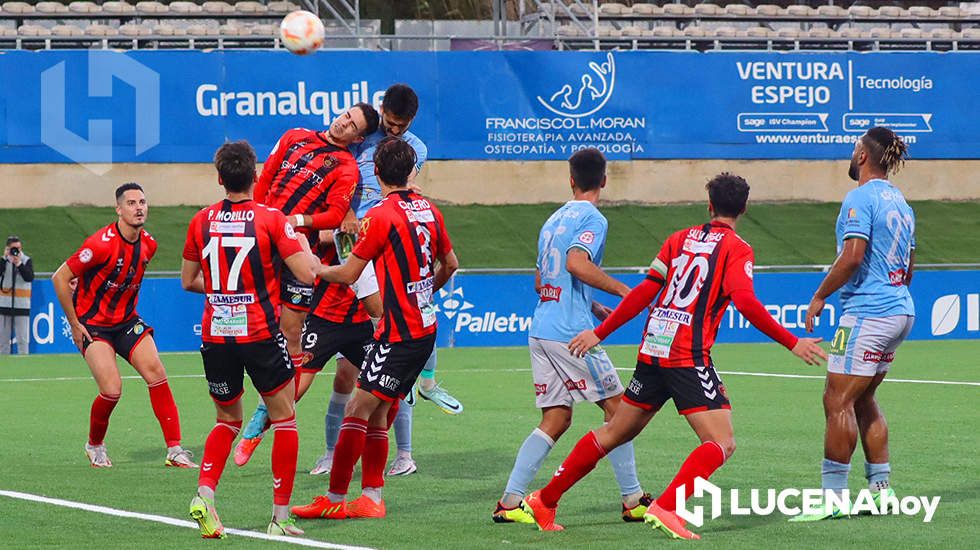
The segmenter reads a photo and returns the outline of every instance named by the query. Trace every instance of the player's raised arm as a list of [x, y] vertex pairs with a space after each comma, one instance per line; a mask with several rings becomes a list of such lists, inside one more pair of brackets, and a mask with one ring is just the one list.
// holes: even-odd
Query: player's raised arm
[[805, 322], [806, 332], [813, 333], [814, 321], [823, 311], [826, 299], [844, 285], [853, 275], [862, 263], [867, 247], [867, 240], [860, 238], [850, 238], [844, 241], [843, 250], [837, 258], [811, 300], [807, 312]]
[[567, 252], [566, 268], [569, 273], [577, 279], [592, 287], [617, 296], [624, 297], [630, 292], [630, 288], [605, 272], [593, 262], [589, 252], [582, 248], [574, 247]]

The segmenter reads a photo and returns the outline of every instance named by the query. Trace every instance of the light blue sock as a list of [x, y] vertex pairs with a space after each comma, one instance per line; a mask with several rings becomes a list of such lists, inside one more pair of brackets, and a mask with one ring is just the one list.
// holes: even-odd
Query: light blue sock
[[351, 399], [351, 394], [342, 394], [335, 391], [331, 394], [325, 419], [325, 440], [327, 452], [332, 452], [339, 436], [339, 432], [343, 421], [345, 408], [347, 403]]
[[628, 496], [637, 494], [642, 492], [636, 469], [635, 456], [633, 444], [629, 441], [619, 446], [607, 453], [607, 456], [612, 466], [614, 474], [620, 487], [622, 496]]
[[848, 477], [850, 469], [850, 464], [839, 463], [825, 458], [822, 464], [822, 488], [826, 490], [832, 490], [841, 495], [848, 486]]
[[264, 402], [260, 402], [242, 434], [242, 438], [247, 439], [251, 439], [263, 435], [267, 420], [268, 420], [268, 414], [266, 406]]
[[403, 400], [400, 403], [399, 409], [394, 420], [393, 425], [398, 453], [412, 453], [412, 429], [413, 413], [414, 407], [410, 406]]
[[419, 376], [419, 383], [423, 388], [428, 389], [435, 385], [435, 371], [437, 364], [437, 349], [433, 347], [433, 350], [426, 362]]
[[871, 463], [865, 462], [865, 469], [866, 475], [869, 485], [869, 489], [876, 492], [881, 491], [890, 487], [890, 463]]
[[526, 493], [529, 486], [538, 472], [544, 460], [554, 446], [554, 442], [551, 437], [537, 427], [525, 440], [519, 450], [511, 473], [507, 483], [502, 501], [505, 507], [512, 507], [517, 505]]

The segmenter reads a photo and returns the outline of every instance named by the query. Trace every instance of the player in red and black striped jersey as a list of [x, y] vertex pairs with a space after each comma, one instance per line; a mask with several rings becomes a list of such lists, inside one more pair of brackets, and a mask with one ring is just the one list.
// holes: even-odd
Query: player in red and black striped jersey
[[[93, 467], [112, 467], [104, 443], [110, 416], [121, 395], [121, 379], [115, 359], [116, 353], [125, 358], [147, 383], [152, 407], [162, 429], [167, 447], [166, 466], [197, 467], [190, 459], [190, 453], [181, 447], [179, 414], [167, 381], [167, 375], [152, 337], [153, 329], [140, 318], [136, 310], [139, 291], [147, 265], [157, 249], [157, 243], [143, 227], [148, 211], [145, 194], [137, 183], [126, 183], [115, 191], [118, 221], [97, 231], [58, 269], [52, 278], [54, 289], [71, 327], [73, 341], [82, 353], [99, 387], [99, 394], [91, 406], [89, 440], [84, 448]], [[77, 278], [77, 285], [73, 294], [72, 281]]]
[[[299, 128], [287, 131], [280, 139], [263, 166], [262, 172], [254, 191], [255, 200], [279, 210], [288, 216], [295, 228], [309, 237], [311, 245], [315, 244], [318, 230], [337, 229], [347, 213], [359, 179], [358, 164], [347, 148], [352, 144], [360, 142], [378, 127], [379, 116], [371, 105], [359, 102], [333, 121], [327, 131], [316, 131]], [[310, 306], [313, 288], [294, 279], [289, 269], [284, 269], [281, 279], [281, 294], [284, 307], [280, 322], [287, 346], [296, 366], [302, 355], [301, 345], [302, 325]]]
[[553, 521], [560, 496], [588, 473], [606, 453], [638, 435], [665, 402], [672, 398], [702, 442], [684, 461], [679, 472], [656, 501], [649, 506], [644, 519], [676, 538], [700, 538], [686, 529], [682, 520], [675, 514], [677, 489], [682, 486], [690, 497], [695, 477], [708, 478], [735, 450], [728, 395], [714, 368], [710, 353], [722, 315], [730, 302], [755, 326], [809, 364], [817, 364], [827, 357], [815, 338], [796, 338], [776, 322], [755, 296], [752, 279], [754, 258], [751, 247], [735, 233], [736, 222], [745, 210], [750, 188], [744, 179], [724, 172], [707, 183], [711, 222], [679, 231], [666, 239], [647, 276], [596, 329], [583, 331], [569, 343], [570, 352], [579, 357], [656, 300], [648, 319], [635, 373], [611, 421], [581, 439], [547, 486], [524, 500], [542, 530], [561, 530]]
[[[416, 163], [414, 149], [400, 138], [387, 137], [378, 144], [374, 158], [378, 177], [385, 198], [370, 210], [361, 224], [359, 237], [350, 257], [341, 266], [320, 266], [320, 280], [353, 284], [369, 262], [375, 262], [384, 310], [372, 347], [364, 361], [358, 381], [358, 390], [349, 404], [334, 453], [328, 495], [316, 497], [311, 505], [294, 507], [292, 512], [302, 518], [384, 517], [386, 513], [381, 491], [384, 484], [384, 468], [388, 452], [388, 415], [393, 403], [409, 392], [435, 345], [436, 313], [433, 297], [459, 267], [440, 211], [424, 197], [407, 188], [408, 178]], [[360, 458], [362, 462], [362, 496], [347, 505], [346, 497], [355, 464]]]
[[289, 516], [288, 507], [293, 485], [298, 447], [294, 408], [295, 376], [278, 323], [279, 300], [278, 287], [279, 266], [284, 263], [301, 283], [312, 284], [314, 267], [318, 264], [305, 239], [300, 238], [283, 213], [252, 200], [251, 192], [255, 181], [255, 153], [246, 141], [225, 143], [215, 154], [215, 165], [227, 195], [224, 200], [199, 211], [190, 222], [183, 257], [181, 280], [185, 289], [206, 295], [202, 326], [202, 355], [205, 374], [217, 413], [217, 423], [206, 441], [197, 495], [191, 502], [190, 513], [199, 523], [203, 537], [221, 537], [223, 529], [214, 508], [214, 493], [242, 421], [241, 397], [245, 371], [267, 406], [274, 435], [272, 458], [274, 505], [269, 534], [302, 535]]

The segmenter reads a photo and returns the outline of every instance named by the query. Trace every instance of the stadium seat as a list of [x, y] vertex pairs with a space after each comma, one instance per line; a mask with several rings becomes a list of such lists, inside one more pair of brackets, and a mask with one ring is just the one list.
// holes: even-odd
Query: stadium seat
[[729, 26], [720, 26], [722, 27], [717, 27], [710, 30], [710, 36], [717, 38], [723, 38], [734, 37], [738, 35], [738, 32], [736, 28]]
[[113, 1], [104, 2], [101, 6], [103, 12], [109, 14], [131, 14], [136, 12], [135, 7], [127, 2], [111, 0]]
[[[923, 38], [923, 31], [918, 28], [911, 27], [907, 28], [903, 28], [897, 31], [897, 35], [901, 38], [912, 39], [919, 39]], [[893, 36], [895, 33], [893, 31]]]
[[247, 0], [234, 3], [234, 8], [237, 12], [250, 14], [257, 13], [265, 13], [269, 10], [266, 5], [256, 1]]
[[814, 9], [809, 6], [803, 5], [790, 5], [785, 8], [784, 13], [789, 16], [798, 17], [812, 17], [815, 13]]
[[672, 26], [668, 26], [658, 26], [644, 31], [644, 37], [665, 38], [669, 38], [680, 35], [680, 32]]
[[955, 33], [952, 29], [946, 28], [938, 28], [932, 29], [929, 33], [929, 38], [936, 40], [951, 40], [955, 38]]
[[725, 8], [725, 14], [729, 15], [737, 16], [754, 15], [756, 11], [752, 8], [743, 4], [728, 4]]
[[0, 38], [12, 38], [17, 36], [17, 29], [8, 27], [2, 27], [0, 30]]
[[740, 36], [751, 38], [761, 39], [773, 37], [775, 36], [775, 32], [770, 29], [759, 26], [754, 27], [750, 27], [739, 33]]
[[26, 14], [35, 12], [35, 7], [27, 2], [21, 2], [6, 2], [2, 4], [2, 10], [4, 13], [17, 14]]
[[59, 37], [77, 37], [85, 35], [83, 29], [73, 24], [60, 24], [58, 25], [54, 25], [50, 30], [52, 36]]
[[866, 36], [875, 39], [888, 39], [892, 37], [892, 34], [890, 29], [886, 27], [876, 27], [869, 30], [866, 34]]
[[584, 16], [592, 16], [593, 13], [591, 9], [591, 5], [581, 4], [576, 3], [569, 6], [572, 14], [579, 17]]
[[865, 37], [865, 33], [861, 29], [852, 27], [843, 27], [838, 32], [838, 37], [846, 39], [860, 39]]
[[25, 24], [18, 27], [17, 32], [19, 36], [28, 37], [48, 37], [51, 33], [49, 28], [40, 25], [30, 24]]
[[853, 18], [869, 18], [874, 17], [878, 14], [875, 9], [871, 7], [862, 5], [853, 5], [855, 6], [850, 6], [847, 10], [848, 15]]
[[600, 6], [600, 15], [605, 16], [614, 16], [632, 15], [632, 9], [627, 5], [619, 3], [606, 3], [601, 5]]
[[624, 26], [621, 30], [622, 37], [629, 38], [642, 37], [643, 35], [644, 28], [636, 25], [627, 25], [629, 26]]
[[635, 16], [650, 16], [661, 15], [665, 12], [662, 7], [652, 4], [634, 4], [632, 7], [632, 14]]
[[779, 29], [775, 31], [777, 36], [780, 38], [785, 38], [796, 39], [800, 37], [801, 31], [797, 28], [789, 27], [785, 27]]
[[85, 35], [91, 37], [106, 37], [119, 36], [118, 28], [102, 24], [92, 24], [84, 28]]
[[558, 28], [557, 32], [558, 36], [565, 37], [581, 37], [585, 35], [582, 29], [577, 25], [563, 25]]
[[102, 11], [101, 7], [94, 2], [88, 1], [73, 1], [68, 4], [68, 10], [73, 13], [98, 13]]
[[824, 27], [815, 27], [801, 33], [801, 36], [814, 39], [822, 39], [833, 38], [835, 34], [831, 29]]
[[778, 16], [782, 14], [782, 9], [778, 5], [770, 4], [761, 4], [756, 7], [756, 14], [760, 16]]
[[682, 33], [684, 37], [693, 38], [699, 38], [704, 37], [706, 33], [704, 28], [700, 26], [696, 25], [692, 25], [683, 29]]
[[279, 37], [279, 26], [276, 24], [256, 24], [251, 27], [253, 36], [270, 37]]
[[36, 3], [35, 8], [38, 13], [48, 14], [59, 13], [66, 13], [69, 11], [67, 5], [58, 2], [46, 1]]
[[903, 16], [903, 12], [902, 8], [895, 6], [881, 6], [877, 12], [877, 16], [881, 18], [898, 18]]
[[249, 36], [253, 33], [251, 28], [237, 23], [227, 23], [219, 26], [219, 34], [222, 36]]
[[148, 0], [136, 2], [136, 11], [144, 13], [166, 13], [169, 11], [168, 7], [160, 2]]
[[236, 9], [230, 4], [223, 1], [212, 1], [205, 1], [201, 6], [204, 13], [215, 14], [222, 14], [233, 13]]
[[187, 26], [186, 28], [188, 36], [199, 37], [211, 37], [219, 35], [219, 30], [212, 25], [208, 25], [197, 23]]
[[848, 11], [841, 6], [831, 5], [821, 5], [816, 8], [816, 16], [833, 17], [844, 17], [848, 15]]
[[968, 28], [962, 30], [960, 34], [961, 38], [965, 39], [976, 40], [980, 39], [980, 28]]
[[958, 18], [963, 16], [963, 12], [959, 7], [953, 6], [943, 6], [938, 9], [938, 16], [948, 18]]
[[189, 1], [176, 1], [169, 4], [170, 12], [176, 14], [200, 13], [202, 10], [201, 6]]
[[272, 13], [280, 13], [285, 14], [299, 9], [298, 5], [291, 2], [285, 1], [272, 1], [267, 4], [268, 11]]
[[119, 35], [125, 37], [135, 37], [148, 36], [152, 35], [152, 27], [145, 25], [133, 23], [128, 23], [121, 25], [118, 29]]
[[613, 27], [602, 26], [598, 30], [598, 36], [605, 38], [617, 38], [621, 37], [621, 30]]
[[725, 11], [721, 7], [715, 4], [709, 3], [698, 3], [693, 7], [693, 11], [694, 15], [705, 15], [712, 16], [721, 14]]
[[663, 13], [666, 15], [680, 16], [683, 15], [693, 15], [693, 9], [685, 5], [681, 4], [670, 3], [663, 6]]
[[937, 16], [938, 12], [927, 6], [910, 6], [908, 9], [908, 14], [911, 18], [920, 19], [932, 18]]

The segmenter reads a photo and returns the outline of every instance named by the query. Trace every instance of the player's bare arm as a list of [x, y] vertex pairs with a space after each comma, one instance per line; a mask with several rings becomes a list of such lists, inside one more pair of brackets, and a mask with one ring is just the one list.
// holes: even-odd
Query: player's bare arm
[[820, 359], [827, 360], [827, 353], [818, 345], [822, 338], [797, 338], [776, 322], [751, 290], [742, 289], [732, 293], [731, 299], [734, 306], [751, 324], [770, 338], [786, 347], [795, 355], [810, 365], [820, 365]]
[[867, 248], [867, 241], [859, 238], [851, 238], [844, 241], [844, 247], [815, 293], [808, 307], [805, 322], [806, 331], [812, 334], [814, 326], [814, 319], [820, 315], [824, 308], [826, 299], [844, 285], [851, 278], [862, 262]]
[[349, 286], [355, 283], [369, 261], [362, 258], [352, 253], [344, 264], [334, 266], [320, 265], [316, 274], [320, 279], [332, 283], [341, 283]]
[[458, 259], [453, 250], [447, 254], [437, 258], [438, 263], [435, 269], [434, 291], [441, 289], [458, 269], [459, 265]]
[[93, 341], [86, 328], [80, 322], [75, 311], [72, 299], [72, 293], [71, 282], [77, 276], [72, 272], [67, 263], [63, 263], [54, 274], [52, 277], [52, 283], [57, 297], [71, 328], [73, 342], [81, 350], [85, 341]]
[[357, 234], [359, 230], [359, 222], [354, 211], [352, 209], [348, 209], [344, 219], [341, 223], [340, 228], [339, 228], [341, 232], [353, 235]]
[[305, 239], [298, 239], [305, 250], [293, 254], [284, 259], [284, 261], [297, 280], [306, 285], [312, 285], [316, 277], [316, 270], [322, 265], [314, 255], [310, 251]]
[[621, 326], [632, 319], [651, 304], [663, 286], [663, 281], [648, 278], [628, 292], [628, 293], [620, 303], [596, 329], [583, 331], [571, 340], [568, 345], [570, 352], [577, 357], [581, 357], [602, 340]]
[[569, 273], [577, 279], [592, 287], [617, 296], [624, 297], [630, 292], [630, 287], [615, 279], [606, 273], [592, 261], [588, 252], [579, 248], [571, 248], [567, 254], [566, 267]]
[[182, 261], [181, 276], [181, 283], [184, 290], [196, 293], [205, 294], [206, 292], [202, 269], [199, 262], [185, 260]]
[[542, 287], [540, 270], [536, 268], [535, 273], [535, 292], [540, 295]]
[[591, 306], [591, 311], [593, 315], [601, 321], [605, 320], [612, 313], [613, 309], [608, 307], [596, 301], [592, 301]]

